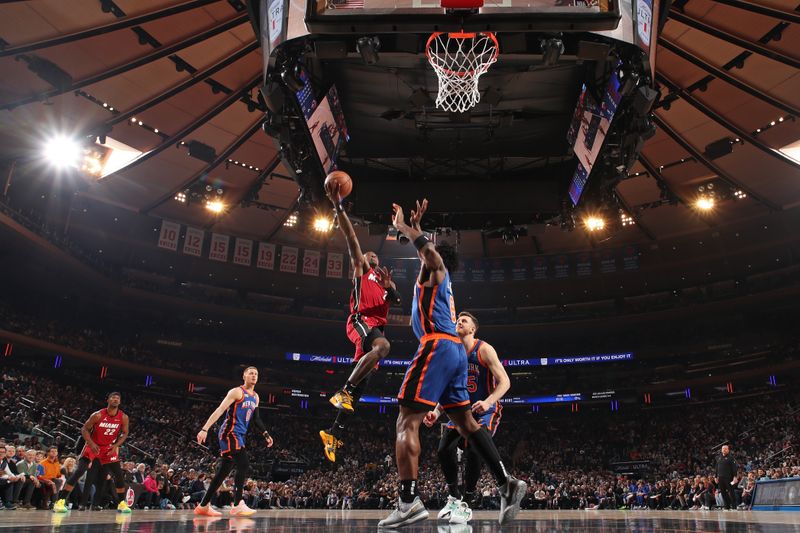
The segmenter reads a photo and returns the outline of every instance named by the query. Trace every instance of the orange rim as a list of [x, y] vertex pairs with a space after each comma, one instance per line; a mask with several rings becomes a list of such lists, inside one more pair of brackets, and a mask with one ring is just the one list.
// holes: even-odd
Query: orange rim
[[[478, 34], [486, 36], [494, 42], [494, 52], [490, 63], [493, 63], [497, 58], [499, 54], [499, 43], [494, 33], [488, 32], [470, 32], [447, 32], [450, 38], [461, 39], [475, 38]], [[433, 32], [430, 36], [426, 43], [426, 56], [429, 62], [431, 61], [430, 48], [431, 43], [439, 36], [446, 32]], [[441, 70], [449, 75], [453, 75], [463, 77], [469, 75], [474, 74], [476, 70], [458, 71], [453, 71], [442, 67]]]

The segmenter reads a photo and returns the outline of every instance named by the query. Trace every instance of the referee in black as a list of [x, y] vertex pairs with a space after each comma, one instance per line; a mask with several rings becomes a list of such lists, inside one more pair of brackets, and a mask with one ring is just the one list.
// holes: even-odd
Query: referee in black
[[734, 459], [730, 454], [730, 449], [728, 445], [723, 445], [721, 449], [721, 455], [717, 457], [716, 467], [716, 471], [718, 479], [718, 487], [721, 492], [726, 510], [734, 509], [735, 504], [735, 497], [732, 484], [734, 482], [738, 467]]

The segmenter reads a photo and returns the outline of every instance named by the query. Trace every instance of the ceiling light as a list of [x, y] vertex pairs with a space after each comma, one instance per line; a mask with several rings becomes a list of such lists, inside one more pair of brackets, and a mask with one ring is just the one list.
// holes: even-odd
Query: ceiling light
[[174, 199], [179, 202], [182, 203], [186, 203], [187, 199], [185, 192], [179, 192], [175, 195]]
[[286, 227], [292, 227], [296, 226], [298, 221], [298, 217], [297, 213], [293, 213], [288, 216], [283, 225]]
[[330, 232], [333, 227], [333, 224], [331, 220], [325, 217], [317, 217], [314, 221], [313, 227], [315, 231], [322, 233], [326, 233]]
[[702, 196], [697, 198], [695, 202], [695, 207], [702, 211], [707, 211], [712, 210], [715, 206], [715, 201], [713, 197], [707, 196]]
[[747, 195], [744, 191], [740, 190], [736, 190], [734, 193], [735, 198], [738, 199], [743, 199], [747, 197]]
[[53, 165], [61, 168], [72, 167], [77, 167], [79, 161], [82, 155], [82, 149], [80, 143], [76, 140], [63, 135], [59, 135], [46, 142], [44, 150], [44, 154], [48, 161]]
[[221, 201], [213, 201], [206, 201], [206, 208], [211, 212], [219, 214], [224, 210], [225, 206]]
[[138, 120], [134, 117], [133, 117], [129, 120], [133, 123], [134, 123]]
[[588, 231], [600, 231], [604, 229], [606, 224], [604, 219], [602, 217], [590, 215], [584, 219], [584, 225]]

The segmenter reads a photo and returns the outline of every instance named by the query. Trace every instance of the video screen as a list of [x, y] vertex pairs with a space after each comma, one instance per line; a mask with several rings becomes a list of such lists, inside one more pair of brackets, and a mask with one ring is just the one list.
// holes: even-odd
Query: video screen
[[578, 165], [569, 188], [569, 194], [574, 206], [578, 203], [609, 129], [618, 105], [622, 97], [620, 93], [620, 82], [615, 68], [603, 93], [602, 101], [598, 104], [596, 100], [584, 85], [578, 99], [573, 120], [567, 134], [567, 140], [573, 146], [573, 150], [578, 160]]
[[332, 86], [325, 97], [318, 101], [315, 96], [315, 92], [308, 74], [303, 70], [299, 76], [303, 84], [303, 88], [296, 92], [296, 97], [305, 119], [321, 164], [326, 173], [335, 169], [338, 156], [344, 143], [350, 140], [340, 101], [336, 87]]

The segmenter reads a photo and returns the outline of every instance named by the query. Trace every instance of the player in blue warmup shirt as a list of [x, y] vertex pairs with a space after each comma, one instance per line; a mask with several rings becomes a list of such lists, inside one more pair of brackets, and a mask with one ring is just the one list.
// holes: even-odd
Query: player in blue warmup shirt
[[395, 528], [415, 523], [428, 517], [428, 513], [418, 495], [416, 486], [420, 451], [419, 427], [428, 412], [438, 404], [442, 406], [461, 434], [489, 467], [498, 482], [501, 497], [500, 524], [504, 524], [518, 513], [521, 501], [525, 496], [527, 484], [508, 475], [489, 433], [483, 431], [471, 412], [467, 384], [468, 367], [465, 349], [456, 332], [456, 313], [449, 272], [457, 267], [457, 254], [451, 246], [444, 244], [434, 245], [423, 235], [419, 223], [427, 207], [427, 200], [422, 200], [411, 213], [409, 226], [400, 205], [393, 204], [393, 226], [413, 242], [421, 259], [421, 267], [414, 290], [412, 309], [412, 328], [420, 343], [415, 356], [405, 375], [398, 397], [400, 409], [397, 421], [396, 458], [400, 482], [400, 496], [397, 509], [378, 524], [382, 528]]

